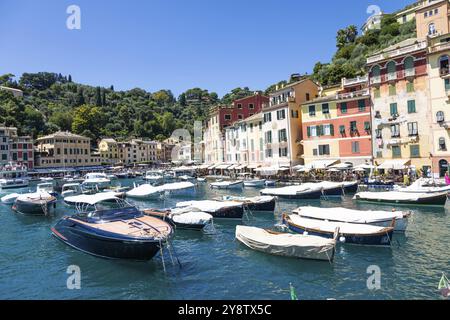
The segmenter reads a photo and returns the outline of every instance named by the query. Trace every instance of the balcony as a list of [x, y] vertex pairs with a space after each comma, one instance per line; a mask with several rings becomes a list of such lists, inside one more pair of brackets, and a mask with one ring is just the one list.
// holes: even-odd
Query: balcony
[[368, 88], [367, 89], [351, 92], [339, 94], [336, 95], [336, 99], [341, 100], [357, 98], [369, 96], [370, 94], [370, 92]]
[[449, 67], [441, 67], [440, 70], [440, 75], [442, 78], [446, 78], [450, 76], [450, 71]]
[[447, 50], [450, 50], [450, 42], [445, 42], [441, 43], [438, 43], [429, 47], [429, 53], [436, 53]]
[[342, 85], [343, 87], [356, 85], [359, 84], [367, 83], [368, 81], [368, 75], [364, 75], [356, 78], [349, 79], [343, 78], [342, 81]]
[[389, 59], [409, 54], [417, 51], [424, 50], [427, 48], [427, 41], [425, 40], [415, 44], [392, 50], [375, 55], [372, 56], [367, 59], [367, 64], [372, 64]]
[[407, 69], [404, 71], [405, 77], [409, 78], [410, 77], [415, 77], [416, 74], [415, 69]]
[[381, 84], [381, 76], [375, 76], [371, 77], [371, 83], [374, 84]]
[[289, 103], [295, 103], [296, 102], [296, 98], [294, 97], [289, 97], [288, 100]]
[[396, 81], [397, 79], [397, 73], [395, 72], [396, 73], [391, 73], [387, 74], [387, 81]]

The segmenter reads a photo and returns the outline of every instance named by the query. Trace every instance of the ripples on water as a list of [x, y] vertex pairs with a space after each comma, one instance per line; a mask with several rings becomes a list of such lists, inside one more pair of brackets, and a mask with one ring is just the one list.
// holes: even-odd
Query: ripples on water
[[[50, 228], [62, 215], [69, 214], [74, 211], [59, 202], [56, 216], [51, 218], [21, 216], [14, 213], [6, 206], [0, 206], [1, 231], [0, 236], [0, 298], [7, 299], [268, 299], [272, 300], [289, 299], [289, 282], [294, 286], [300, 299], [440, 299], [437, 287], [442, 272], [450, 273], [449, 263], [450, 221], [448, 210], [437, 208], [412, 208], [415, 214], [405, 235], [395, 234], [392, 249], [339, 245], [334, 264], [277, 257], [249, 250], [234, 240], [235, 227], [239, 222], [215, 221], [215, 234], [207, 234], [190, 231], [178, 231], [173, 242], [183, 268], [171, 265], [168, 255], [165, 261], [168, 272], [164, 273], [160, 257], [145, 263], [104, 260], [84, 254], [69, 247], [51, 236]], [[327, 207], [341, 206], [364, 210], [391, 210], [391, 206], [354, 203], [350, 196], [342, 200], [318, 201], [279, 201], [274, 214], [256, 213], [242, 223], [249, 225], [267, 228], [279, 223], [282, 212], [289, 212], [299, 206], [307, 205]], [[367, 289], [367, 268], [371, 265], [378, 265], [382, 271], [381, 290], [372, 292]], [[78, 265], [81, 269], [81, 290], [68, 290], [66, 286], [67, 275], [66, 270], [69, 265]], [[227, 194], [242, 195], [242, 192], [212, 191], [204, 184], [198, 191], [197, 199], [208, 199]], [[167, 208], [187, 199], [168, 199], [163, 202], [134, 202], [141, 207]], [[245, 189], [243, 193], [247, 196], [258, 195], [258, 190]], [[398, 210], [408, 209], [400, 206]]]

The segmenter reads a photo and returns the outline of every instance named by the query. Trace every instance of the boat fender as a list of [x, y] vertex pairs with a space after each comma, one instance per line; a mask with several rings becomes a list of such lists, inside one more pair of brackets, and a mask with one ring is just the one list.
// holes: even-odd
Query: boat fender
[[306, 230], [303, 234], [304, 236], [308, 236], [308, 232]]
[[344, 237], [340, 237], [339, 240], [341, 243], [345, 243], [346, 242], [346, 238]]

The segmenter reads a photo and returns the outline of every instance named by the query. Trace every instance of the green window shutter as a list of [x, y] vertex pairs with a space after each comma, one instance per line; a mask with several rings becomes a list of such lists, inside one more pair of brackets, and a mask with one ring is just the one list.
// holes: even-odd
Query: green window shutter
[[348, 103], [345, 102], [341, 103], [341, 113], [347, 113], [347, 104]]
[[414, 82], [412, 81], [408, 81], [407, 84], [407, 92], [410, 93], [415, 91], [414, 84]]
[[398, 114], [397, 103], [394, 103], [390, 104], [390, 115], [393, 116]]
[[341, 125], [339, 130], [342, 135], [345, 134], [345, 125]]
[[370, 131], [371, 129], [371, 127], [370, 122], [365, 122], [364, 125], [364, 127], [366, 131]]
[[365, 100], [358, 100], [358, 108], [360, 112], [365, 111], [366, 105], [366, 104]]
[[409, 101], [408, 102], [408, 113], [415, 113], [416, 111], [416, 107], [415, 100], [411, 100]]
[[324, 129], [323, 125], [319, 125], [319, 132], [320, 134], [318, 135], [323, 136], [324, 134]]
[[332, 124], [330, 124], [330, 135], [333, 136], [334, 136], [334, 125]]
[[311, 129], [308, 125], [307, 130], [307, 136], [310, 137], [311, 137]]
[[396, 86], [394, 85], [389, 85], [389, 95], [391, 96], [396, 95]]

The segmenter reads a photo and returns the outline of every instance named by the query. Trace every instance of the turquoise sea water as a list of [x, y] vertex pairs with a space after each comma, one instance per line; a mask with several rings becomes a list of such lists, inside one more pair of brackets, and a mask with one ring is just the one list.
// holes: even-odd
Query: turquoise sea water
[[[177, 231], [173, 243], [182, 267], [171, 265], [169, 256], [165, 258], [167, 270], [165, 274], [159, 255], [150, 262], [142, 263], [105, 260], [91, 256], [75, 250], [52, 237], [50, 229], [62, 215], [73, 213], [72, 209], [59, 202], [56, 215], [50, 218], [21, 216], [12, 212], [8, 206], [0, 205], [0, 299], [7, 299], [249, 299], [290, 300], [289, 283], [294, 286], [300, 299], [441, 299], [437, 287], [443, 271], [450, 275], [450, 213], [444, 208], [397, 207], [401, 210], [410, 209], [415, 213], [405, 234], [395, 234], [393, 248], [365, 247], [338, 245], [335, 263], [298, 260], [267, 255], [250, 250], [233, 240], [237, 223], [267, 228], [279, 223], [282, 212], [289, 212], [299, 206], [308, 205], [327, 207], [341, 206], [365, 210], [374, 209], [389, 210], [393, 207], [356, 203], [348, 196], [342, 200], [318, 201], [278, 201], [275, 214], [268, 213], [256, 214], [242, 221], [215, 221], [215, 232], [208, 234], [190, 231]], [[199, 187], [196, 199], [208, 199], [227, 194], [253, 196], [258, 194], [258, 190], [248, 188], [242, 192], [212, 191], [206, 184]], [[81, 290], [67, 290], [67, 267], [75, 264], [81, 268]], [[381, 270], [381, 289], [374, 291], [367, 289], [367, 267], [377, 265]], [[173, 206], [184, 199], [168, 199], [164, 202], [134, 202], [141, 208], [161, 208]]]

